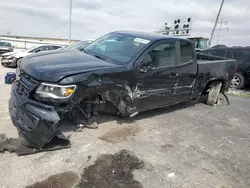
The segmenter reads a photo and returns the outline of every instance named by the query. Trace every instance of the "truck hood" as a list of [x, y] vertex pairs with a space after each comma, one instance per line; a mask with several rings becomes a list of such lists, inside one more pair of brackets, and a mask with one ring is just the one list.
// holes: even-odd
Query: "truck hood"
[[14, 55], [18, 52], [8, 52], [1, 55], [4, 57], [9, 56], [11, 55]]
[[102, 60], [77, 50], [73, 50], [69, 51], [57, 51], [46, 53], [41, 53], [30, 55], [23, 59], [20, 66], [20, 70], [24, 71], [27, 74], [36, 79], [40, 81], [51, 82], [55, 83], [59, 81], [63, 78], [68, 76], [86, 72], [99, 70], [114, 67], [118, 65], [116, 65]]

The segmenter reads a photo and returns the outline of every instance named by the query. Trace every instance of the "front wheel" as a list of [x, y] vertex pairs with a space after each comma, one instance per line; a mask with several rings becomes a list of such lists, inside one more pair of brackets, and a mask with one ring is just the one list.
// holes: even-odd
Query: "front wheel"
[[245, 80], [243, 75], [239, 73], [235, 73], [235, 74], [232, 80], [230, 85], [231, 87], [236, 89], [240, 89], [244, 88], [245, 82]]
[[217, 102], [220, 91], [221, 90], [222, 82], [217, 81], [213, 81], [215, 82], [212, 82], [211, 87], [209, 91], [207, 100], [206, 104], [212, 106], [214, 106], [216, 103]]

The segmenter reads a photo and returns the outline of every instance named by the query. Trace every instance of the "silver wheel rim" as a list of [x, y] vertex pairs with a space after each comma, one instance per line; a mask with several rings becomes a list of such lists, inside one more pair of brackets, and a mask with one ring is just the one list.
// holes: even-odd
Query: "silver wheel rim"
[[238, 76], [234, 76], [231, 82], [231, 87], [235, 88], [240, 85], [241, 81], [239, 77]]

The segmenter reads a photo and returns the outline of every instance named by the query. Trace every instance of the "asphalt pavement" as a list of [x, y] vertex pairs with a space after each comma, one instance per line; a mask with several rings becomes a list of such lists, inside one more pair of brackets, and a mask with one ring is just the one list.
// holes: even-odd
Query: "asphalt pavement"
[[[57, 188], [84, 187], [106, 188], [110, 187], [157, 188], [165, 187], [206, 188], [250, 188], [250, 182], [250, 97], [229, 95], [230, 107], [222, 102], [219, 106], [211, 107], [201, 103], [194, 105], [190, 103], [154, 110], [139, 114], [132, 119], [120, 118], [104, 114], [101, 115], [101, 121], [99, 129], [95, 130], [87, 129], [83, 132], [75, 132], [71, 122], [65, 122], [62, 128], [65, 135], [69, 136], [72, 143], [72, 148], [17, 157], [15, 153], [0, 153], [0, 188], [49, 187]], [[5, 73], [11, 71], [15, 72], [15, 69], [8, 69], [0, 66], [0, 134], [5, 133], [8, 137], [17, 138], [16, 128], [12, 125], [8, 112], [8, 102], [11, 85], [5, 85], [4, 80]]]

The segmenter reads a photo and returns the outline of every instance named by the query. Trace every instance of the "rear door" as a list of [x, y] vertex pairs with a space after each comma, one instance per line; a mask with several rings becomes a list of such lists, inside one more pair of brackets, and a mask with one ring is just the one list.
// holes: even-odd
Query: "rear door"
[[184, 101], [186, 101], [190, 97], [192, 89], [194, 85], [196, 80], [197, 70], [197, 61], [196, 61], [194, 48], [192, 43], [186, 40], [181, 40], [177, 43], [180, 49], [180, 53], [177, 55], [180, 57], [178, 62], [177, 60], [177, 65], [179, 73], [179, 79], [178, 84], [176, 90], [176, 98], [177, 96], [179, 102]]
[[[167, 40], [156, 43], [152, 46], [146, 51], [138, 62], [137, 70], [136, 74], [137, 84], [135, 91], [137, 97], [135, 102], [138, 110], [141, 111], [167, 105], [176, 103], [175, 95], [175, 91], [178, 80], [178, 70], [176, 69], [177, 55], [178, 54], [177, 49], [177, 45], [176, 41]], [[152, 67], [145, 71], [143, 69], [142, 64]]]

